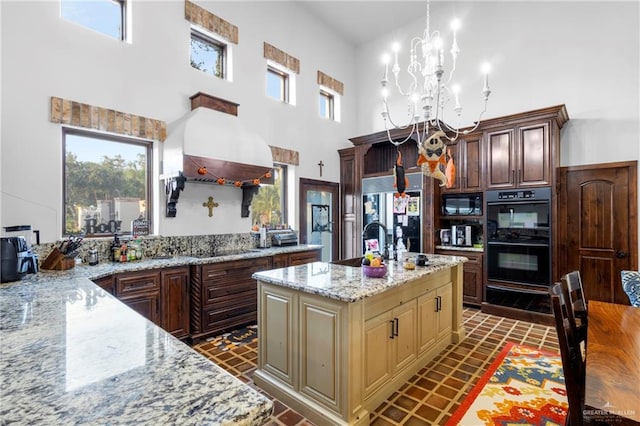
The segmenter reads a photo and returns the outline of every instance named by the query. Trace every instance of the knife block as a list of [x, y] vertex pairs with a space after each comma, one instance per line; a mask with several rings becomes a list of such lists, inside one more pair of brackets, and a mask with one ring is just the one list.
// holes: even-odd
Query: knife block
[[71, 269], [75, 267], [75, 258], [67, 258], [58, 248], [54, 247], [52, 251], [42, 263], [40, 267], [41, 269], [52, 270], [66, 270]]

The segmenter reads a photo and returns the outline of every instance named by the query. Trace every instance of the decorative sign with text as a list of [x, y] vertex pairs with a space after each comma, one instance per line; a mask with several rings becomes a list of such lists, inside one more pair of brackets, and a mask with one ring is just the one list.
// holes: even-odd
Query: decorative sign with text
[[132, 235], [137, 236], [142, 236], [149, 235], [149, 221], [141, 216], [137, 219], [132, 221], [131, 230], [132, 228]]

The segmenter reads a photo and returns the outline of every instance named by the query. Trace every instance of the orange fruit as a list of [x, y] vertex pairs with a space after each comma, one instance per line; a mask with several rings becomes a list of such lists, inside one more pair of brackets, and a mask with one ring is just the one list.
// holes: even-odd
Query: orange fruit
[[375, 267], [379, 267], [381, 266], [381, 262], [380, 258], [375, 258], [370, 261], [370, 266]]

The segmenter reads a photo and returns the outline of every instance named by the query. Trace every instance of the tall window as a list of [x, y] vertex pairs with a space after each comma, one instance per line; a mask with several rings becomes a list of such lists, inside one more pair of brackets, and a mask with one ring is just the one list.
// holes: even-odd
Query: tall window
[[329, 92], [324, 90], [320, 90], [319, 101], [320, 115], [322, 118], [326, 118], [332, 120], [334, 119], [334, 96]]
[[285, 165], [274, 164], [274, 184], [261, 184], [259, 191], [253, 198], [250, 210], [251, 212], [252, 223], [260, 226], [265, 225], [270, 228], [274, 228], [287, 223], [286, 210], [287, 212], [286, 204], [287, 190], [286, 186], [287, 178], [287, 169]]
[[227, 56], [227, 45], [192, 28], [190, 41], [191, 49], [190, 60], [191, 66], [202, 71], [223, 79], [226, 78], [227, 72], [226, 68]]
[[126, 40], [126, 0], [93, 0], [89, 1], [75, 0], [60, 0], [61, 7], [60, 11], [63, 18], [119, 40]]
[[267, 95], [272, 98], [287, 103], [289, 102], [289, 74], [274, 67], [268, 65], [267, 70]]
[[64, 148], [64, 214], [63, 235], [82, 232], [89, 236], [109, 236], [115, 233], [124, 234], [132, 232], [131, 221], [142, 218], [150, 221], [151, 195], [151, 178], [152, 142], [71, 129], [63, 128]]

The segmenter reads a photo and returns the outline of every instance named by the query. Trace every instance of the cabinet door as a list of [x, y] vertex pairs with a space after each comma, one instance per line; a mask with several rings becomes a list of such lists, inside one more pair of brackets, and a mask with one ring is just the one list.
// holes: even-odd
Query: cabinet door
[[189, 269], [185, 267], [163, 270], [161, 273], [161, 283], [162, 305], [161, 313], [162, 321], [161, 327], [178, 338], [184, 338], [189, 336]]
[[298, 301], [299, 305], [300, 349], [300, 392], [335, 411], [340, 412], [342, 403], [340, 382], [341, 378], [340, 359], [343, 349], [341, 338], [343, 331], [343, 304], [327, 299], [321, 299], [300, 293]]
[[121, 301], [135, 311], [155, 324], [159, 326], [159, 303], [160, 295], [159, 291], [155, 291], [138, 295], [123, 297], [120, 298]]
[[365, 381], [365, 395], [368, 395], [386, 383], [392, 377], [393, 367], [391, 357], [392, 355], [391, 348], [393, 325], [391, 310], [370, 319], [365, 322], [365, 347], [364, 351], [365, 363], [364, 367]]
[[437, 289], [437, 296], [439, 299], [439, 306], [437, 322], [437, 333], [438, 339], [449, 334], [451, 332], [453, 323], [452, 318], [452, 286], [449, 284]]
[[436, 342], [436, 327], [437, 317], [436, 292], [435, 290], [431, 290], [418, 298], [417, 303], [418, 319], [417, 323], [418, 335], [418, 352], [421, 353], [429, 349]]
[[550, 156], [549, 131], [549, 123], [545, 122], [538, 124], [518, 128], [518, 148], [517, 167], [518, 171], [517, 182], [519, 187], [538, 186], [544, 186], [551, 185]]
[[283, 268], [289, 266], [289, 255], [287, 254], [279, 254], [273, 256], [273, 260], [272, 267], [275, 269]]
[[487, 143], [487, 152], [486, 189], [512, 188], [515, 184], [515, 174], [514, 133], [513, 129], [509, 129], [492, 132], [488, 132], [486, 137]]
[[459, 139], [457, 144], [446, 147], [447, 155], [447, 162], [449, 157], [453, 158], [454, 163], [456, 167], [456, 177], [453, 182], [449, 182], [449, 185], [440, 189], [444, 193], [456, 193], [461, 191], [462, 185], [461, 185], [463, 180], [462, 175], [464, 172], [464, 166], [465, 166], [462, 153], [463, 149], [462, 150], [463, 141]]
[[416, 302], [415, 299], [394, 309], [392, 314], [395, 328], [395, 334], [392, 345], [394, 353], [393, 359], [394, 363], [394, 371], [400, 369], [414, 361], [417, 355], [416, 318]]
[[264, 286], [261, 295], [261, 317], [259, 323], [259, 367], [278, 378], [293, 388], [297, 381], [297, 359], [296, 354], [298, 354], [296, 338], [298, 331], [294, 291], [262, 284]]
[[482, 171], [482, 134], [467, 135], [462, 142], [462, 149], [459, 163], [463, 166], [461, 171], [456, 180], [461, 180], [461, 189], [464, 191], [477, 191], [482, 190], [484, 185]]
[[482, 255], [471, 255], [465, 252], [464, 256], [470, 260], [464, 263], [463, 268], [463, 301], [466, 303], [473, 304], [479, 306], [482, 302], [482, 286], [483, 276]]

